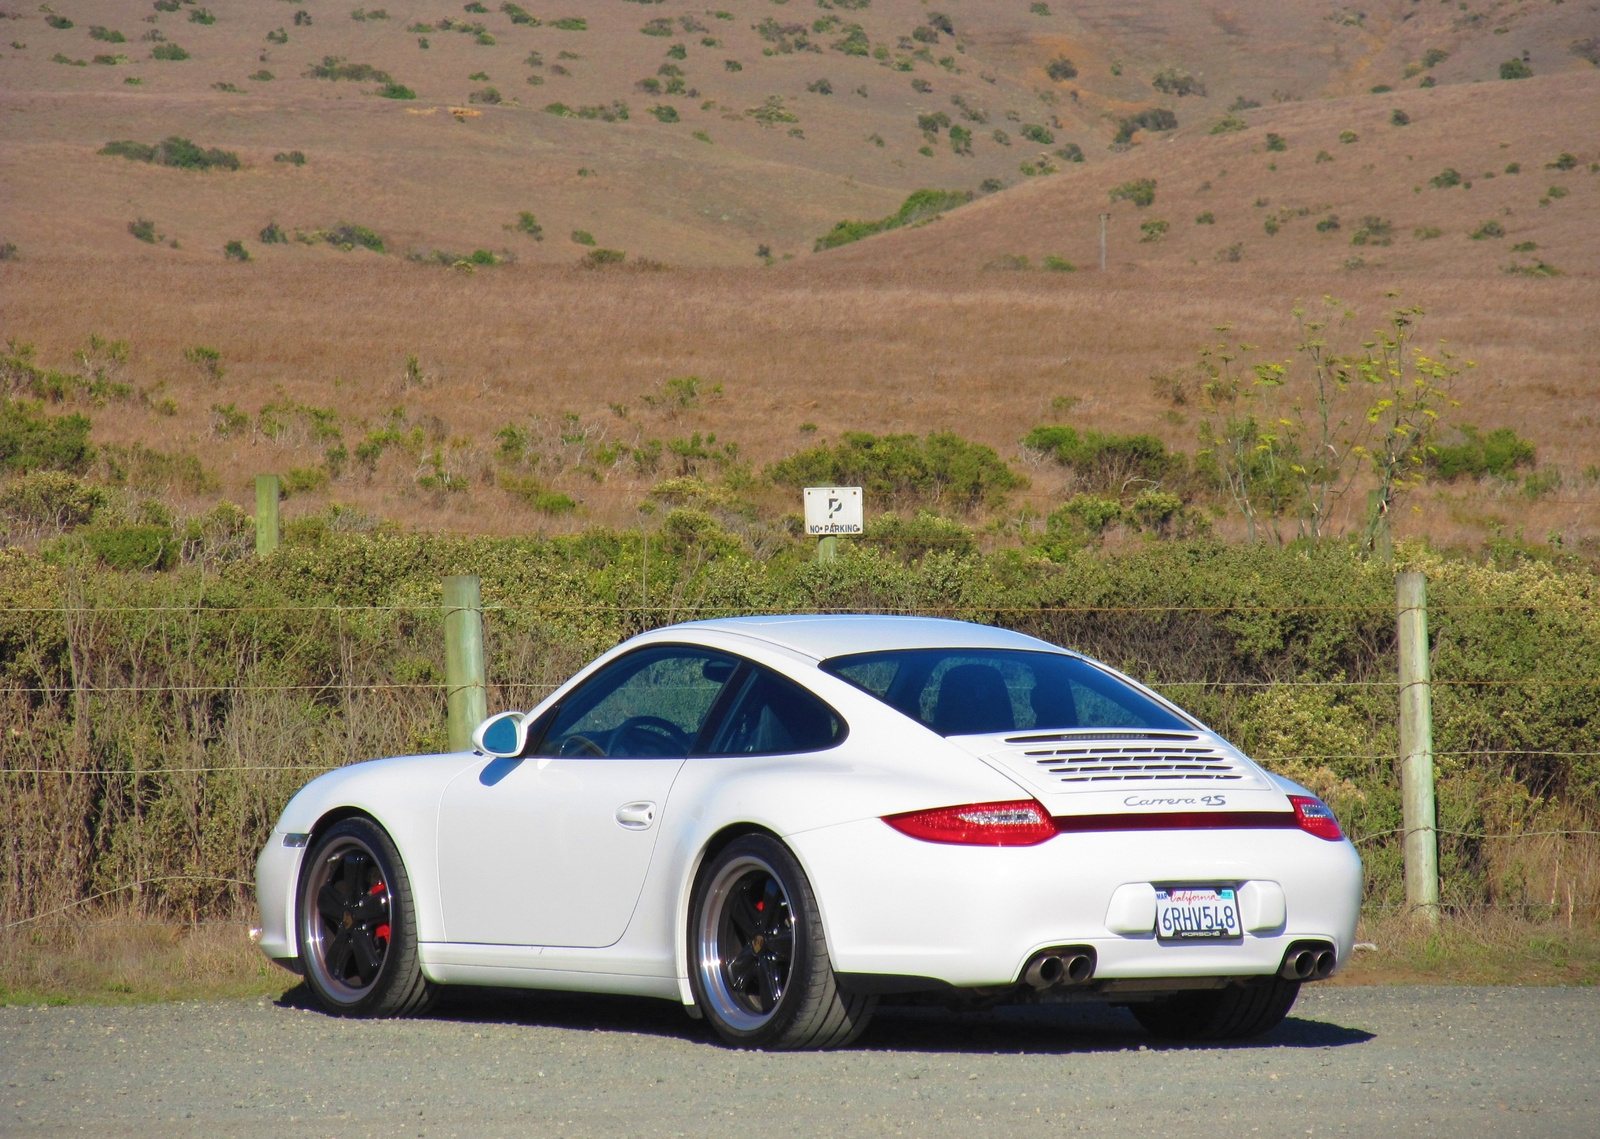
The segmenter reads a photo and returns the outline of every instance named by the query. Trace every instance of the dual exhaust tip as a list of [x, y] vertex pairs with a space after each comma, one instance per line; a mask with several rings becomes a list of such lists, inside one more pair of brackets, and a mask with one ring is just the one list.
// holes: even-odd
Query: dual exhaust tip
[[1082, 984], [1092, 979], [1096, 965], [1094, 949], [1086, 947], [1062, 947], [1041, 951], [1030, 960], [1023, 972], [1023, 981], [1037, 991], [1043, 991], [1060, 986], [1072, 986]]
[[1331, 975], [1337, 965], [1337, 957], [1332, 947], [1325, 943], [1296, 943], [1289, 948], [1280, 967], [1279, 976], [1288, 981], [1320, 981]]

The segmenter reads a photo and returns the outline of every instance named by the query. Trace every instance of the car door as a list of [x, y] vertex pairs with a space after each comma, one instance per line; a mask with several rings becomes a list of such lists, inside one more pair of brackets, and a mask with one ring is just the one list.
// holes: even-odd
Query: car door
[[439, 815], [439, 872], [446, 935], [450, 942], [604, 948], [621, 938], [636, 904], [656, 842], [658, 819], [676, 775], [697, 742], [739, 662], [731, 656], [695, 646], [657, 645], [634, 651], [610, 663], [571, 692], [550, 712], [521, 759], [486, 759], [457, 776], [444, 790]]

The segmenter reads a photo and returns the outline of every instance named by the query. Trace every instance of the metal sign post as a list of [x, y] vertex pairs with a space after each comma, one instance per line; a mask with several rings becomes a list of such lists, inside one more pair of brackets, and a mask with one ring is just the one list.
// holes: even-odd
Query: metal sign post
[[1100, 269], [1103, 273], [1106, 269], [1107, 257], [1107, 223], [1110, 217], [1109, 213], [1101, 212], [1099, 216], [1100, 228]]
[[858, 487], [808, 487], [803, 490], [804, 517], [806, 533], [819, 539], [817, 561], [834, 561], [838, 555], [838, 537], [842, 535], [860, 535], [864, 532], [862, 488]]

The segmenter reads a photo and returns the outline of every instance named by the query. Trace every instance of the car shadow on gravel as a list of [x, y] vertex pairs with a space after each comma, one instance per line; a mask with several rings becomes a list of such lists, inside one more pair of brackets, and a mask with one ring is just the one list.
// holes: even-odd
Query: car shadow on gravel
[[[1217, 1044], [1186, 1044], [1161, 1041], [1144, 1031], [1126, 1010], [1093, 1003], [1005, 1007], [986, 1010], [958, 1010], [926, 1005], [883, 1005], [854, 1048], [878, 1051], [931, 1052], [999, 1052], [1057, 1054], [1168, 1048], [1324, 1048], [1360, 1044], [1375, 1038], [1373, 1033], [1328, 1022], [1291, 1015], [1275, 1029], [1254, 1040]], [[721, 1046], [705, 1022], [690, 1019], [676, 1003], [656, 999], [584, 993], [450, 986], [425, 1019], [461, 1023], [490, 1023], [596, 1032], [640, 1034]], [[288, 991], [276, 1002], [280, 1007], [322, 1011], [303, 983]]]
[[1374, 1038], [1373, 1033], [1324, 1021], [1291, 1016], [1273, 1030], [1257, 1038], [1240, 1042], [1190, 1044], [1161, 1040], [1146, 1032], [1125, 1009], [1094, 1003], [1064, 1005], [1015, 1006], [976, 1011], [910, 1006], [881, 1007], [856, 1046], [885, 1051], [954, 1052], [1084, 1053], [1135, 1049], [1208, 1048], [1253, 1049], [1276, 1048], [1324, 1048], [1364, 1043]]

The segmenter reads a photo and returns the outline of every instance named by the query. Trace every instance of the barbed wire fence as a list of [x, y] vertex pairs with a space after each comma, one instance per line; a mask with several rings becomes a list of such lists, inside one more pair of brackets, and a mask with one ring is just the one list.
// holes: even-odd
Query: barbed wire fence
[[[0, 904], [0, 931], [81, 912], [131, 894], [138, 909], [187, 905], [191, 925], [219, 905], [248, 906], [252, 883], [242, 873], [138, 873], [117, 882], [98, 877], [91, 858], [63, 877], [81, 884], [76, 897], [48, 899], [23, 880], [29, 860], [20, 856], [29, 831], [23, 816], [51, 798], [126, 800], [136, 840], [147, 841], [150, 825], [164, 835], [173, 833], [171, 819], [140, 819], [141, 808], [162, 800], [160, 785], [184, 780], [190, 807], [212, 777], [275, 776], [255, 788], [259, 808], [230, 839], [251, 858], [287, 795], [313, 776], [379, 754], [360, 751], [360, 742], [393, 741], [396, 734], [355, 730], [350, 702], [365, 698], [406, 700], [412, 726], [432, 724], [410, 738], [437, 743], [451, 682], [431, 674], [415, 680], [365, 676], [357, 653], [372, 646], [374, 620], [400, 623], [388, 635], [412, 649], [439, 638], [448, 606], [429, 603], [377, 605], [85, 605], [13, 607], [7, 613], [70, 627], [94, 624], [111, 636], [117, 623], [133, 616], [178, 639], [182, 621], [272, 618], [271, 625], [242, 637], [227, 675], [138, 678], [136, 668], [72, 659], [66, 673], [53, 675], [37, 660], [33, 675], [0, 680], [0, 816], [12, 838], [0, 841], [0, 856], [13, 863]], [[656, 603], [642, 596], [639, 605], [543, 603], [482, 605], [493, 643], [514, 664], [482, 683], [494, 706], [533, 707], [608, 639], [581, 637], [553, 652], [510, 645], [542, 621], [601, 615], [615, 634], [693, 617], [755, 615], [766, 611], [719, 604]], [[1021, 606], [920, 604], [916, 605], [815, 607], [811, 612], [912, 614], [1000, 621], [1057, 617], [1133, 618], [1360, 614], [1392, 618], [1393, 610], [1374, 605], [1145, 605]], [[231, 709], [256, 697], [294, 697], [325, 715], [348, 736], [345, 745], [308, 748], [261, 763], [234, 746], [232, 763], [211, 760]], [[1570, 895], [1579, 878], [1585, 892], [1595, 884], [1589, 870], [1600, 863], [1600, 831], [1589, 825], [1549, 826], [1537, 811], [1524, 815], [1532, 825], [1501, 830], [1437, 825], [1436, 836], [1466, 843], [1559, 845], [1549, 903], [1532, 907], [1542, 913], [1593, 912], [1600, 900]], [[1178, 702], [1271, 691], [1318, 690], [1371, 697], [1388, 707], [1399, 699], [1399, 677], [1335, 678], [1152, 675], [1140, 678]], [[146, 747], [88, 746], [86, 735], [116, 736], [115, 724], [85, 725], [84, 719], [141, 701], [179, 702], [207, 722]], [[1600, 689], [1600, 677], [1440, 676], [1431, 686], [1466, 693], [1499, 689], [1553, 692]], [[1554, 747], [1439, 747], [1431, 755], [1458, 764], [1600, 759], [1600, 750]], [[264, 680], [256, 674], [291, 664], [306, 648], [281, 632], [284, 617], [315, 624], [315, 640], [335, 643], [318, 680]], [[1265, 765], [1346, 766], [1356, 761], [1386, 772], [1396, 751], [1298, 751], [1259, 754]], [[1364, 827], [1346, 822], [1353, 841], [1369, 854], [1406, 838], [1407, 827]], [[1501, 909], [1530, 913], [1530, 902], [1483, 902], [1461, 897], [1447, 903], [1454, 910]], [[1434, 612], [1527, 609], [1524, 603], [1450, 603], [1432, 606]], [[22, 727], [47, 720], [50, 747], [28, 746]], [[1562, 849], [1568, 853], [1568, 898], [1557, 899]], [[152, 896], [148, 888], [180, 885], [218, 889]], [[1373, 899], [1371, 910], [1405, 908], [1391, 899]], [[192, 828], [225, 825], [196, 815], [186, 821]], [[427, 674], [426, 658], [443, 654], [421, 651], [411, 662]], [[44, 755], [70, 757], [70, 761], [39, 762]], [[110, 753], [124, 762], [91, 761]]]

